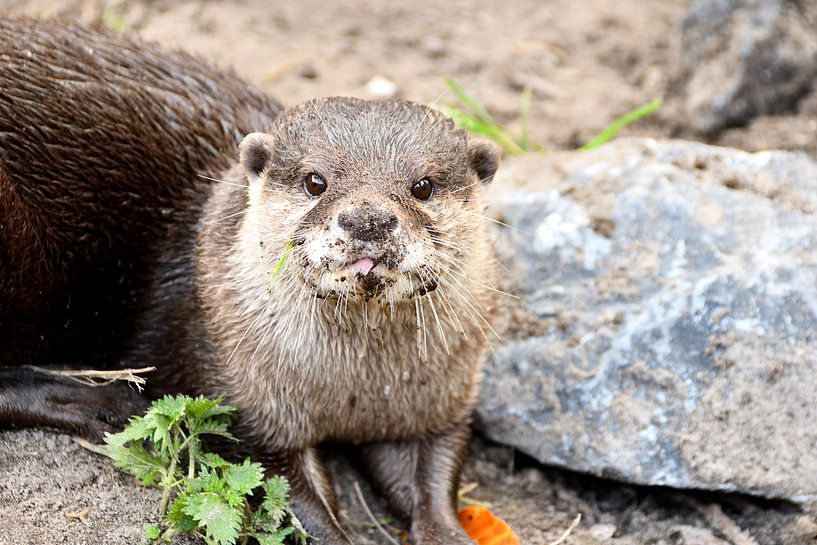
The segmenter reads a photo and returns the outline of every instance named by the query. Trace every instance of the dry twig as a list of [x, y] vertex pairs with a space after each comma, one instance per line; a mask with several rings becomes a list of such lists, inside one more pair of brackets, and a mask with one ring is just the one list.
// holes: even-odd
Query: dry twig
[[473, 482], [462, 485], [457, 492], [457, 497], [458, 501], [466, 505], [478, 506], [487, 508], [491, 508], [492, 504], [487, 502], [483, 502], [472, 498], [467, 495], [478, 487], [478, 482]]
[[552, 542], [548, 545], [560, 545], [565, 542], [565, 541], [570, 535], [574, 529], [578, 526], [580, 522], [582, 517], [581, 513], [579, 513], [572, 522], [565, 532], [561, 536], [560, 538]]
[[736, 523], [723, 512], [720, 506], [716, 503], [705, 505], [698, 502], [694, 502], [696, 509], [703, 513], [709, 525], [714, 529], [721, 532], [726, 539], [731, 543], [735, 545], [758, 545], [756, 540], [752, 537], [744, 532]]
[[89, 524], [85, 518], [90, 510], [87, 509], [83, 509], [78, 512], [67, 512], [64, 516], [68, 519], [77, 519], [81, 521], [84, 525], [89, 526]]
[[366, 502], [359, 485], [356, 480], [353, 485], [357, 498], [359, 502], [374, 526], [388, 539], [388, 541], [394, 545], [400, 545], [398, 541], [391, 536], [382, 526], [378, 520], [374, 516], [367, 503]]
[[120, 380], [124, 380], [134, 385], [141, 393], [142, 387], [146, 382], [146, 379], [139, 375], [153, 371], [157, 368], [153, 367], [133, 368], [115, 370], [77, 370], [73, 369], [61, 370], [51, 369], [27, 365], [26, 368], [42, 374], [70, 379], [89, 386], [104, 386]]

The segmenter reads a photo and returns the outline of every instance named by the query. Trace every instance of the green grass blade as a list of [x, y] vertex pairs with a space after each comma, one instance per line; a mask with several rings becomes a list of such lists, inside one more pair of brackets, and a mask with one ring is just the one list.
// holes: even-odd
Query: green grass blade
[[525, 88], [522, 95], [522, 104], [520, 110], [520, 132], [518, 140], [518, 143], [521, 149], [525, 151], [530, 151], [530, 146], [528, 134], [528, 124], [529, 114], [532, 96], [532, 87], [528, 85]]
[[445, 78], [444, 80], [446, 84], [455, 94], [462, 104], [468, 108], [478, 119], [486, 123], [496, 125], [493, 119], [481, 103], [467, 93], [463, 87], [450, 78]]
[[505, 152], [511, 155], [517, 155], [525, 152], [516, 142], [511, 134], [503, 127], [494, 123], [486, 122], [479, 120], [465, 110], [456, 107], [440, 106], [442, 112], [452, 118], [455, 124], [469, 132], [492, 140], [499, 144]]
[[287, 242], [281, 255], [277, 260], [274, 266], [268, 286], [268, 291], [271, 291], [277, 282], [284, 267], [295, 244], [291, 241]]
[[659, 109], [662, 104], [661, 99], [656, 99], [623, 115], [615, 120], [591, 140], [579, 148], [579, 151], [589, 151], [598, 147], [612, 140], [621, 129], [630, 124], [638, 120], [649, 116]]

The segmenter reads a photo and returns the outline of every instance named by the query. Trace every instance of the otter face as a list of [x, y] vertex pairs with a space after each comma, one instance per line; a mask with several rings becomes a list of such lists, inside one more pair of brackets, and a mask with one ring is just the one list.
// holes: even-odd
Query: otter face
[[348, 98], [315, 100], [283, 112], [269, 132], [249, 134], [240, 145], [241, 161], [249, 182], [249, 198], [255, 230], [263, 233], [258, 245], [272, 272], [284, 245], [292, 245], [286, 267], [319, 297], [366, 301], [377, 299], [391, 305], [429, 292], [468, 273], [472, 245], [483, 242], [484, 187], [492, 178], [499, 162], [496, 146], [486, 142], [473, 142], [445, 116], [427, 107], [401, 100], [370, 101]]

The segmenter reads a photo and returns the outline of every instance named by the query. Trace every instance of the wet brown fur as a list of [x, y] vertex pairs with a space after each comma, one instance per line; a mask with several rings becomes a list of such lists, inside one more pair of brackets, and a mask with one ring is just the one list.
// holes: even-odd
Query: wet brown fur
[[[98, 413], [117, 412], [110, 394], [80, 395], [58, 415], [44, 410], [77, 391], [75, 386], [46, 383], [17, 368], [22, 364], [157, 365], [159, 371], [150, 380], [152, 394], [183, 391], [223, 396], [240, 410], [239, 435], [267, 467], [291, 478], [294, 506], [320, 544], [348, 541], [334, 516], [334, 495], [313, 447], [328, 440], [357, 443], [370, 475], [398, 513], [411, 521], [414, 544], [470, 543], [454, 518], [453, 497], [493, 315], [493, 271], [483, 218], [483, 186], [496, 170], [496, 150], [483, 143], [475, 143], [437, 112], [405, 101], [366, 102], [354, 99], [322, 99], [286, 110], [238, 78], [192, 56], [60, 23], [0, 20], [0, 415], [24, 425], [40, 424], [94, 431], [79, 418], [83, 401]], [[414, 272], [386, 277], [343, 275], [338, 265], [363, 251], [391, 267], [413, 252], [425, 256]], [[337, 217], [342, 211], [359, 216], [353, 226], [385, 213], [395, 231], [372, 241], [338, 227]], [[422, 203], [410, 195], [411, 185], [423, 176], [435, 180], [434, 198]], [[311, 199], [303, 191], [303, 178], [318, 171], [328, 184], [326, 193]], [[270, 275], [288, 240], [296, 243], [279, 280], [270, 287]]]

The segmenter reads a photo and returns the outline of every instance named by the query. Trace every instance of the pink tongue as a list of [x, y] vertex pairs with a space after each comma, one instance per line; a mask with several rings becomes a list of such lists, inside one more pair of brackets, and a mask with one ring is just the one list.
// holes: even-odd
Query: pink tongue
[[359, 274], [365, 276], [376, 266], [373, 260], [367, 257], [364, 257], [347, 266], [347, 270], [348, 270], [354, 274]]

